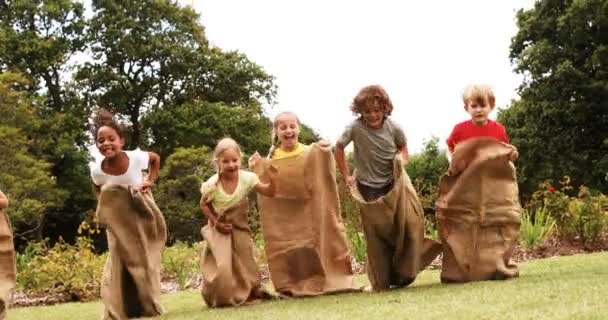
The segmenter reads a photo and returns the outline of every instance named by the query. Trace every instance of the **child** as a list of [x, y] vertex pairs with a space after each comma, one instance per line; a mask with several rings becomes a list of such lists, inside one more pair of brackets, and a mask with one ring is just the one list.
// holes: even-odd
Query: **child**
[[447, 141], [451, 160], [449, 172], [440, 179], [436, 216], [439, 233], [443, 248], [443, 259], [441, 277], [441, 282], [461, 282], [505, 279], [517, 276], [519, 269], [510, 260], [519, 235], [520, 211], [517, 182], [514, 165], [510, 162], [519, 158], [516, 148], [510, 144], [505, 128], [500, 124], [487, 118], [495, 105], [494, 93], [488, 85], [470, 85], [465, 88], [463, 95], [464, 108], [472, 118], [456, 125]]
[[299, 142], [300, 122], [296, 114], [292, 112], [283, 112], [274, 117], [272, 145], [269, 158], [252, 164], [255, 170], [263, 180], [268, 178], [268, 168], [276, 167], [279, 171], [277, 178], [277, 195], [273, 198], [260, 196], [258, 200], [261, 222], [271, 279], [276, 291], [283, 295], [292, 297], [321, 295], [326, 293], [348, 291], [354, 290], [353, 275], [350, 255], [345, 234], [345, 229], [341, 219], [337, 185], [335, 179], [335, 165], [330, 146], [326, 143], [317, 143], [307, 146]]
[[[464, 110], [471, 116], [471, 120], [467, 120], [460, 123], [455, 126], [447, 140], [448, 150], [448, 158], [451, 159], [455, 146], [460, 143], [469, 139], [477, 137], [489, 137], [505, 143], [509, 145], [509, 139], [503, 125], [487, 118], [495, 106], [495, 97], [490, 87], [486, 85], [469, 85], [464, 89], [463, 94]], [[518, 154], [515, 148], [509, 157], [513, 161], [518, 158]]]
[[[214, 159], [218, 172], [202, 184], [200, 206], [209, 223], [200, 231], [208, 245], [203, 249], [201, 257], [201, 269], [204, 279], [204, 285], [202, 295], [206, 303], [211, 307], [239, 305], [252, 300], [262, 298], [270, 298], [269, 294], [262, 290], [257, 265], [254, 259], [251, 233], [248, 224], [248, 195], [252, 190], [269, 197], [274, 196], [275, 186], [272, 177], [268, 183], [261, 183], [256, 173], [240, 170], [241, 160], [241, 153], [239, 145], [232, 139], [224, 138], [218, 142], [214, 152]], [[253, 163], [259, 160], [260, 156], [256, 153], [249, 159]]]
[[[114, 119], [112, 114], [106, 111], [100, 111], [94, 118], [94, 136], [97, 147], [103, 158], [91, 167], [91, 176], [98, 195], [97, 215], [101, 224], [107, 226], [107, 232], [109, 251], [102, 282], [101, 294], [105, 307], [103, 319], [123, 319], [127, 318], [159, 315], [163, 312], [160, 303], [160, 255], [166, 241], [166, 227], [163, 216], [154, 202], [150, 191], [159, 172], [160, 158], [156, 153], [137, 150], [124, 151], [124, 127]], [[147, 178], [143, 179], [143, 172], [149, 168]]]
[[[389, 96], [381, 86], [371, 85], [361, 89], [350, 106], [353, 113], [360, 116], [346, 128], [336, 144], [335, 157], [347, 185], [351, 187], [354, 198], [360, 202], [363, 228], [367, 243], [368, 253], [367, 265], [370, 282], [373, 290], [381, 290], [408, 285], [414, 280], [418, 272], [438, 254], [438, 244], [429, 243], [434, 251], [423, 255], [424, 237], [424, 224], [422, 207], [408, 177], [402, 167], [409, 162], [405, 134], [399, 125], [389, 117], [393, 109]], [[356, 175], [352, 177], [345, 159], [344, 149], [351, 141], [354, 142], [354, 156]]]
[[[100, 111], [95, 118], [95, 139], [96, 145], [99, 151], [104, 158], [100, 162], [96, 162], [91, 172], [91, 176], [94, 184], [99, 187], [105, 184], [110, 184], [129, 185], [139, 189], [143, 192], [149, 192], [158, 175], [160, 164], [160, 158], [155, 152], [147, 152], [139, 150], [123, 151], [124, 143], [124, 128], [117, 122], [113, 119], [113, 115], [106, 111]], [[147, 178], [143, 180], [143, 171], [150, 169]]]
[[8, 308], [12, 299], [12, 295], [16, 282], [16, 268], [12, 229], [10, 225], [10, 221], [6, 211], [8, 207], [8, 199], [1, 190], [0, 193], [0, 319], [4, 319]]
[[393, 105], [385, 90], [381, 86], [374, 85], [362, 88], [351, 106], [351, 111], [360, 116], [347, 127], [336, 144], [336, 160], [347, 184], [351, 187], [355, 187], [355, 179], [350, 175], [344, 155], [344, 149], [352, 140], [354, 144], [354, 159], [357, 170], [356, 186], [366, 201], [372, 201], [387, 193], [393, 185], [393, 162], [397, 153], [401, 153], [403, 163], [407, 164], [409, 160], [405, 134], [401, 127], [389, 117], [393, 109]]

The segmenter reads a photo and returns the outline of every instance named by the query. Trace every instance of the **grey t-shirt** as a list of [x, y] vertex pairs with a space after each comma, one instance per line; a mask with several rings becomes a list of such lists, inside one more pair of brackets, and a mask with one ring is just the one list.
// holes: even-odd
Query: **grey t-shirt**
[[357, 179], [360, 183], [370, 187], [379, 188], [384, 187], [393, 180], [393, 161], [400, 148], [406, 144], [406, 138], [403, 130], [398, 124], [387, 117], [384, 122], [382, 127], [378, 129], [373, 129], [366, 127], [362, 120], [357, 119], [347, 126], [345, 130], [337, 142], [346, 147], [351, 141], [354, 142], [354, 164], [357, 171]]

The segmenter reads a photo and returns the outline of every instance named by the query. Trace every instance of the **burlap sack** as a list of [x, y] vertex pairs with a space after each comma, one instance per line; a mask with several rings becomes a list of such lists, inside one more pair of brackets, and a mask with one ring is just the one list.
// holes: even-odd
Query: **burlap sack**
[[392, 189], [385, 195], [373, 201], [365, 201], [357, 187], [351, 189], [352, 197], [359, 202], [362, 221], [367, 247], [367, 274], [373, 290], [380, 291], [395, 287], [407, 286], [414, 281], [418, 273], [434, 260], [440, 252], [440, 245], [433, 241], [424, 239], [424, 213], [419, 199], [407, 173], [403, 169], [402, 159], [399, 154], [394, 161], [393, 169], [394, 183]]
[[351, 259], [345, 234], [345, 228], [341, 219], [336, 176], [335, 163], [330, 147], [313, 144], [303, 153], [295, 157], [280, 159], [259, 161], [254, 169], [264, 182], [268, 179], [266, 170], [271, 163], [279, 171], [276, 177], [277, 191], [274, 199], [259, 195], [258, 200], [261, 217], [261, 222], [271, 279], [276, 291], [283, 294], [293, 296], [312, 296], [327, 293], [354, 290]]
[[12, 296], [16, 283], [16, 268], [14, 247], [12, 230], [9, 218], [5, 211], [6, 210], [0, 210], [0, 319], [4, 319], [7, 310], [12, 300]]
[[497, 280], [518, 276], [518, 266], [510, 262], [513, 250], [518, 240], [520, 224], [520, 209], [515, 168], [507, 157], [514, 147], [489, 138], [477, 138], [460, 143], [456, 146], [448, 174], [441, 178], [436, 214], [440, 236], [443, 246], [443, 263], [441, 277], [442, 282], [463, 282], [483, 280]]
[[201, 231], [205, 244], [201, 252], [200, 267], [203, 279], [202, 297], [209, 307], [237, 306], [255, 298], [263, 298], [259, 270], [254, 258], [253, 248], [250, 230], [248, 224], [248, 202], [246, 198], [236, 206], [223, 213], [220, 221], [232, 224], [232, 232], [224, 235], [206, 224]]
[[160, 303], [160, 287], [161, 253], [164, 248], [167, 234], [165, 221], [150, 192], [144, 193], [126, 186], [112, 185], [104, 185], [101, 189], [98, 198], [97, 216], [101, 225], [107, 226], [107, 232], [109, 252], [104, 269], [102, 281], [101, 294], [104, 307], [103, 319], [121, 319], [158, 316], [163, 312]]

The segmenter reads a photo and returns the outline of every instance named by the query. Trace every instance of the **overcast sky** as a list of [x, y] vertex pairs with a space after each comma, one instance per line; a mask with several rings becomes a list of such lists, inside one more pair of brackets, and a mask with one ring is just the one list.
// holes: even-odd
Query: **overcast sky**
[[521, 77], [515, 74], [508, 58], [510, 40], [516, 33], [515, 14], [518, 9], [532, 7], [534, 0], [471, 0], [449, 1], [329, 0], [290, 1], [278, 0], [183, 0], [199, 12], [208, 38], [211, 43], [224, 49], [241, 51], [275, 77], [278, 88], [277, 105], [267, 112], [272, 116], [280, 111], [289, 110], [296, 112], [303, 122], [311, 126], [325, 138], [333, 142], [353, 117], [349, 109], [350, 102], [360, 88], [369, 84], [380, 84], [387, 90], [395, 107], [393, 118], [404, 127], [411, 151], [420, 151], [424, 140], [434, 135], [441, 139], [441, 147], [455, 123], [468, 119], [461, 101], [462, 88], [469, 83], [486, 83], [494, 87], [498, 106], [507, 106], [517, 95], [515, 90], [521, 82]]

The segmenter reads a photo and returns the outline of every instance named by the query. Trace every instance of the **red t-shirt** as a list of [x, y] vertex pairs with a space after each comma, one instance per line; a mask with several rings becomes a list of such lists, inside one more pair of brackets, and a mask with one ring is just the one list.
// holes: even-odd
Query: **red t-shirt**
[[446, 141], [450, 151], [453, 152], [456, 144], [475, 137], [491, 137], [496, 139], [505, 143], [510, 143], [504, 126], [495, 121], [489, 119], [485, 126], [480, 126], [476, 125], [470, 120], [464, 121], [458, 124], [453, 128], [452, 132]]

